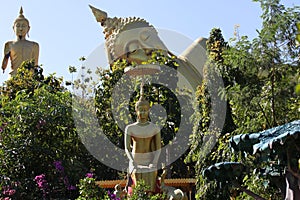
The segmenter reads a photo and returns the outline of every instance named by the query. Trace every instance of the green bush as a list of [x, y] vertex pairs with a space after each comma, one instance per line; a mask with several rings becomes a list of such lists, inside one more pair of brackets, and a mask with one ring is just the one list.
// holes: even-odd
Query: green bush
[[96, 168], [101, 171], [103, 165], [93, 158], [82, 144], [77, 134], [72, 115], [72, 99], [71, 93], [62, 86], [62, 80], [57, 78], [53, 75], [46, 77], [43, 76], [41, 67], [35, 66], [30, 62], [25, 62], [18, 70], [17, 75], [5, 82], [5, 86], [2, 90], [0, 98], [0, 197], [12, 197], [18, 199], [45, 199], [49, 198], [58, 199], [70, 198], [73, 199], [78, 196], [78, 190], [75, 186], [90, 168]]

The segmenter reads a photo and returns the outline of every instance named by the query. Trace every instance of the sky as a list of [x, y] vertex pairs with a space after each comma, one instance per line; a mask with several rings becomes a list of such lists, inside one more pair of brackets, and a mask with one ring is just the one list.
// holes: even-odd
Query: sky
[[[228, 40], [234, 36], [235, 25], [239, 25], [239, 35], [247, 35], [251, 40], [257, 36], [257, 30], [260, 30], [262, 21], [260, 17], [262, 13], [259, 3], [255, 3], [250, 0], [211, 0], [207, 1], [197, 0], [172, 1], [168, 0], [153, 0], [149, 1], [133, 0], [123, 1], [119, 0], [31, 0], [10, 0], [1, 2], [0, 13], [0, 41], [1, 63], [3, 58], [3, 50], [5, 42], [16, 39], [12, 26], [14, 21], [18, 16], [21, 5], [23, 7], [24, 15], [30, 22], [31, 27], [28, 40], [38, 42], [40, 47], [39, 64], [43, 67], [45, 76], [56, 72], [56, 77], [63, 77], [65, 81], [70, 80], [71, 76], [68, 71], [69, 66], [79, 67], [85, 64], [78, 59], [83, 56], [88, 58], [100, 48], [100, 54], [104, 52], [104, 39], [103, 30], [99, 23], [97, 23], [88, 5], [90, 5], [107, 12], [109, 17], [138, 17], [143, 18], [159, 30], [165, 30], [175, 32], [187, 38], [187, 41], [193, 41], [200, 37], [207, 38], [212, 28], [220, 28], [225, 39]], [[282, 0], [281, 3], [288, 7], [299, 5], [299, 0]], [[4, 74], [0, 73], [0, 85], [8, 78], [8, 69]], [[107, 67], [106, 61], [103, 56], [99, 56], [99, 60]]]

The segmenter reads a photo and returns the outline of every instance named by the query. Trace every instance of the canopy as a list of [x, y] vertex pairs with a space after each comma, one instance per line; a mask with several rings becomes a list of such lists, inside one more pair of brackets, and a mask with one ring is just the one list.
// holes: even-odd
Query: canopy
[[[272, 152], [275, 153], [282, 149], [284, 149], [292, 143], [297, 142], [300, 138], [300, 119], [292, 122], [279, 126], [269, 129], [256, 133], [236, 135], [230, 139], [230, 146], [236, 151], [243, 151], [247, 153], [253, 154], [260, 153], [268, 153]], [[300, 142], [299, 145], [300, 147]]]
[[203, 171], [203, 175], [209, 180], [217, 180], [221, 182], [226, 182], [230, 180], [238, 180], [242, 177], [243, 177], [245, 170], [246, 169], [244, 165], [238, 162], [220, 162], [222, 163], [217, 163], [213, 165], [212, 165]]

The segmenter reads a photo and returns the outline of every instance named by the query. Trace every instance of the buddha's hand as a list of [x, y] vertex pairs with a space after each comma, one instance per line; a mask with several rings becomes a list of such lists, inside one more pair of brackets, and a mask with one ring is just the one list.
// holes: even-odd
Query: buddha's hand
[[2, 67], [1, 67], [3, 71], [3, 73], [4, 73], [7, 66], [7, 59], [4, 58], [2, 62]]

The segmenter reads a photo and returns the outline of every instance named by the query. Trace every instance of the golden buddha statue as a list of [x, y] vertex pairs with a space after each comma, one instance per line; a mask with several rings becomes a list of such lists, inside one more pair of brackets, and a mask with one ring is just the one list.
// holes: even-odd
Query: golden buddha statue
[[16, 35], [16, 40], [14, 41], [9, 41], [5, 43], [4, 48], [4, 57], [2, 63], [2, 69], [4, 74], [6, 68], [7, 68], [8, 61], [10, 58], [11, 62], [11, 67], [10, 76], [14, 76], [17, 72], [17, 70], [21, 65], [23, 61], [29, 60], [33, 60], [36, 66], [37, 64], [38, 66], [39, 51], [39, 47], [38, 43], [32, 41], [28, 41], [26, 38], [30, 29], [29, 21], [24, 16], [22, 7], [21, 7], [18, 18], [17, 17], [15, 21], [14, 22], [13, 28]]
[[157, 30], [145, 20], [140, 18], [134, 17], [120, 18], [114, 17], [112, 18], [108, 17], [107, 13], [92, 6], [90, 6], [94, 15], [96, 19], [101, 25], [104, 31], [105, 41], [108, 59], [109, 63], [112, 65], [115, 60], [121, 59], [125, 59], [130, 63], [134, 62], [138, 64], [148, 60], [151, 56], [153, 50], [160, 50], [167, 54], [168, 50], [164, 43], [159, 38]]
[[144, 181], [146, 185], [150, 187], [150, 192], [156, 192], [157, 168], [158, 162], [161, 150], [161, 139], [160, 128], [156, 125], [148, 120], [150, 105], [148, 101], [144, 97], [143, 93], [141, 91], [141, 96], [138, 102], [136, 102], [135, 108], [137, 115], [137, 122], [129, 125], [125, 128], [125, 151], [129, 160], [129, 172], [131, 175], [134, 185], [140, 180]]

